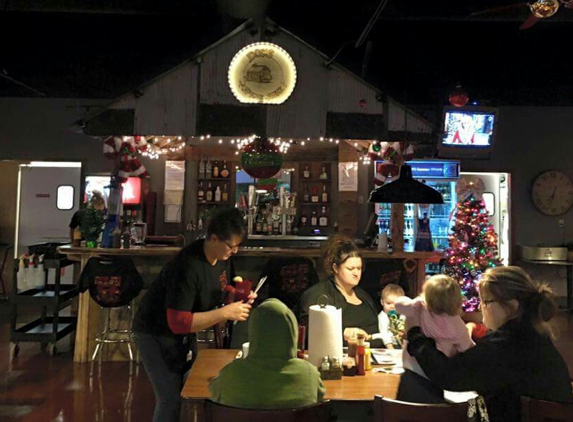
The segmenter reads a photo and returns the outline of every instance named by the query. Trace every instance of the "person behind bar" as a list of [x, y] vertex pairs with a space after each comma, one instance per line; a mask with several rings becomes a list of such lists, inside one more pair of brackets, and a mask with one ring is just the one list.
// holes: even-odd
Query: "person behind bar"
[[298, 323], [292, 311], [281, 301], [273, 298], [265, 301], [254, 310], [249, 320], [249, 351], [246, 358], [235, 360], [223, 368], [217, 377], [212, 380], [209, 387], [212, 400], [227, 406], [254, 409], [272, 409], [304, 407], [323, 401], [325, 389], [316, 367], [305, 360], [297, 358]]
[[[362, 273], [363, 263], [358, 246], [349, 238], [342, 235], [335, 235], [326, 242], [322, 254], [324, 270], [328, 275], [327, 279], [312, 286], [303, 293], [300, 302], [300, 320], [302, 324], [308, 325], [309, 306], [317, 304], [320, 296], [325, 294], [329, 299], [329, 303], [342, 310], [342, 322], [344, 339], [345, 343], [352, 339], [356, 338], [360, 332], [368, 338], [373, 334], [378, 332], [378, 322], [376, 305], [369, 294], [358, 286]], [[383, 347], [382, 339], [373, 339], [370, 347]]]
[[558, 402], [572, 402], [572, 391], [568, 369], [562, 357], [552, 343], [552, 334], [550, 322], [556, 311], [553, 293], [547, 285], [536, 283], [522, 268], [511, 266], [489, 268], [480, 279], [480, 298], [484, 324], [492, 331], [467, 351], [450, 358], [436, 348], [435, 341], [423, 335], [419, 326], [408, 331], [408, 352], [415, 357], [427, 376], [443, 389], [458, 391], [476, 391], [485, 398], [490, 421], [516, 422], [520, 420], [520, 396]]
[[237, 321], [245, 321], [249, 315], [254, 294], [249, 295], [249, 303], [237, 302], [217, 308], [221, 301], [223, 289], [232, 278], [232, 268], [229, 258], [236, 253], [245, 233], [242, 214], [236, 209], [226, 209], [214, 215], [208, 224], [206, 238], [198, 240], [181, 250], [162, 270], [141, 301], [133, 325], [134, 337], [146, 371], [154, 388], [156, 403], [153, 418], [154, 422], [164, 422], [179, 421], [180, 401], [180, 392], [189, 369], [196, 354], [196, 333], [228, 320]]
[[75, 231], [80, 229], [82, 220], [87, 208], [91, 208], [102, 211], [105, 209], [105, 201], [101, 192], [97, 190], [93, 190], [91, 198], [85, 203], [86, 207], [77, 211], [73, 214], [72, 218], [69, 224], [70, 232], [69, 230], [70, 242], [74, 243], [74, 238], [79, 242], [81, 239], [81, 233], [75, 234]]

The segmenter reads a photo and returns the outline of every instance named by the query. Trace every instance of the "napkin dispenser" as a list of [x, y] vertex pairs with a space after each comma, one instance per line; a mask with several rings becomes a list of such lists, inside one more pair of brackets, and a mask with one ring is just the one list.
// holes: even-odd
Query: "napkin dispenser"
[[524, 246], [520, 245], [519, 248], [520, 253], [520, 257], [527, 260], [540, 261], [567, 261], [568, 257], [568, 249], [565, 247], [547, 247], [541, 246], [537, 247], [529, 246]]

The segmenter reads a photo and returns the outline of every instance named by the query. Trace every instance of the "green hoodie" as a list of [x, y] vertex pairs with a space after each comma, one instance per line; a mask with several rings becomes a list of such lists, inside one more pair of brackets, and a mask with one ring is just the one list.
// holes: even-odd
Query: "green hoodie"
[[298, 326], [295, 316], [287, 306], [277, 299], [268, 299], [252, 312], [249, 323], [249, 350], [247, 358], [235, 360], [222, 369], [219, 375], [210, 382], [211, 400], [229, 406], [254, 409], [296, 408], [311, 405], [323, 400], [325, 391], [317, 368], [308, 362], [296, 357], [298, 330]]

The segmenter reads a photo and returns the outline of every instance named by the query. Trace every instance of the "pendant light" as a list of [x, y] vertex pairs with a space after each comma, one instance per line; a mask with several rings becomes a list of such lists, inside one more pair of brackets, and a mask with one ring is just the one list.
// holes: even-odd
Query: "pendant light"
[[399, 177], [395, 180], [387, 183], [373, 190], [370, 194], [369, 202], [374, 203], [406, 203], [429, 204], [444, 204], [443, 198], [440, 192], [422, 182], [415, 180], [412, 175], [412, 169], [410, 165], [404, 164], [400, 167]]

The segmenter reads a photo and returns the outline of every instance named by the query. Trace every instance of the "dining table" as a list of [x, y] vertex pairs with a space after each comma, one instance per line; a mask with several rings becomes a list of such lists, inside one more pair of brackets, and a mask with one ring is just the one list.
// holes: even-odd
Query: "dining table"
[[[181, 392], [182, 402], [181, 421], [190, 421], [197, 422], [204, 421], [204, 414], [203, 409], [205, 400], [210, 397], [209, 388], [209, 382], [218, 375], [221, 369], [236, 358], [239, 351], [231, 349], [204, 349], [199, 352]], [[326, 390], [325, 398], [334, 401], [356, 402], [363, 401], [373, 401], [376, 394], [395, 400], [400, 379], [400, 374], [387, 373], [380, 370], [387, 369], [389, 373], [394, 365], [373, 365], [372, 370], [366, 371], [365, 376], [345, 376], [337, 380], [323, 380]]]

